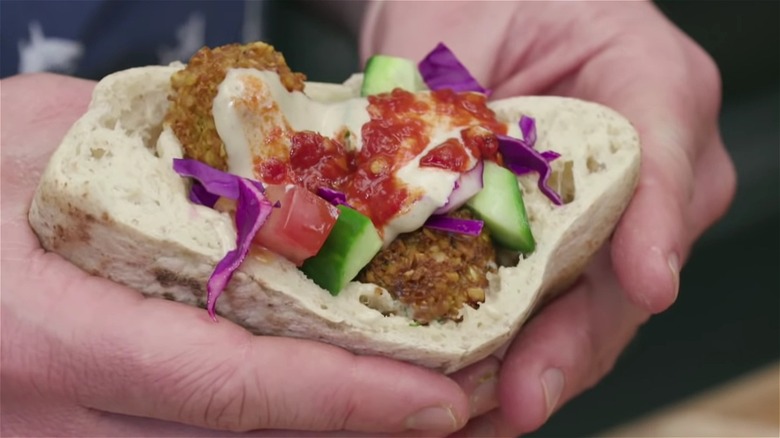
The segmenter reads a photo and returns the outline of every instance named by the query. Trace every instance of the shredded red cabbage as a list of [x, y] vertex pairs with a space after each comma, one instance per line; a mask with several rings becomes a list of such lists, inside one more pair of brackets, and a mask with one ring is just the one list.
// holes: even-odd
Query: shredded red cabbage
[[536, 133], [535, 124], [535, 119], [522, 114], [518, 124], [523, 136], [523, 139], [530, 147], [534, 147], [536, 142], [537, 137]]
[[[535, 126], [535, 119], [524, 115], [522, 115], [518, 123], [523, 136], [523, 140], [530, 148], [535, 148], [535, 145], [537, 137]], [[547, 162], [551, 162], [561, 155], [553, 150], [540, 152]], [[529, 167], [526, 173], [532, 171]]]
[[523, 140], [500, 135], [497, 136], [499, 140], [499, 149], [503, 157], [505, 166], [516, 175], [522, 175], [532, 171], [539, 174], [538, 186], [541, 192], [547, 196], [555, 205], [563, 205], [561, 197], [549, 187], [548, 181], [552, 172], [549, 162], [561, 155], [552, 151], [539, 152], [534, 149], [536, 138], [535, 121], [532, 117], [520, 116], [519, 126], [523, 135]]
[[212, 207], [221, 196], [237, 201], [235, 219], [237, 233], [235, 249], [228, 252], [217, 265], [207, 283], [207, 310], [211, 318], [216, 321], [216, 302], [226, 286], [247, 255], [252, 241], [274, 207], [263, 194], [264, 188], [260, 182], [217, 170], [199, 161], [186, 159], [174, 159], [173, 168], [178, 174], [195, 179], [190, 194], [190, 200], [195, 203]]
[[[204, 190], [199, 189], [195, 189], [196, 184], [193, 184], [193, 188], [190, 194], [190, 198], [193, 202], [202, 203], [198, 201], [204, 200], [204, 193], [207, 192], [213, 195], [224, 197], [235, 200], [238, 199], [239, 194], [238, 181], [244, 179], [232, 174], [215, 169], [200, 161], [189, 159], [173, 159], [173, 168], [179, 175], [194, 178], [201, 184]], [[258, 181], [246, 179], [253, 184], [261, 193], [265, 191], [263, 185]], [[206, 202], [210, 201], [211, 197], [205, 197]], [[209, 205], [205, 203], [201, 205]]]
[[189, 195], [189, 198], [193, 203], [206, 206], [212, 208], [214, 207], [216, 203], [220, 198], [220, 196], [211, 193], [197, 180], [193, 182]]
[[215, 308], [216, 302], [235, 272], [244, 260], [249, 250], [252, 241], [273, 208], [271, 204], [252, 182], [246, 179], [237, 177], [236, 185], [238, 190], [238, 197], [235, 220], [237, 231], [237, 247], [233, 250], [229, 251], [217, 265], [207, 283], [207, 310], [212, 319], [216, 320]]
[[423, 79], [429, 89], [434, 90], [449, 88], [456, 92], [462, 92], [473, 91], [482, 93], [486, 95], [490, 94], [491, 91], [481, 86], [454, 54], [445, 44], [439, 43], [423, 60], [419, 62], [418, 68]]
[[[561, 156], [559, 153], [552, 151], [544, 151], [539, 154], [549, 163]], [[517, 165], [513, 172], [518, 176], [533, 172], [533, 169], [529, 167], [521, 165]]]
[[462, 219], [443, 215], [432, 215], [424, 224], [425, 227], [441, 231], [463, 234], [476, 236], [480, 234], [484, 225], [484, 222], [480, 220]]
[[335, 206], [342, 205], [347, 207], [352, 208], [346, 201], [346, 195], [342, 192], [330, 188], [324, 187], [320, 187], [317, 192], [318, 195], [330, 203]]

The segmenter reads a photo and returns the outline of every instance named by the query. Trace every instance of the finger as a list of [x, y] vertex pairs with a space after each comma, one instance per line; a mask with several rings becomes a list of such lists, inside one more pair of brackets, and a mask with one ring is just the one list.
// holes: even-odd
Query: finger
[[681, 261], [686, 256], [687, 248], [683, 243], [689, 226], [685, 209], [690, 200], [689, 188], [692, 184], [692, 170], [679, 154], [668, 148], [664, 150], [644, 153], [640, 180], [634, 196], [615, 230], [612, 240], [612, 256], [617, 274], [629, 297], [634, 303], [654, 313], [663, 311], [675, 301], [678, 293]]
[[734, 196], [736, 179], [734, 167], [717, 132], [700, 140], [680, 133], [663, 136], [663, 122], [658, 122], [659, 128], [652, 132], [645, 131], [643, 158], [640, 181], [636, 193], [619, 224], [612, 239], [612, 253], [616, 272], [630, 299], [636, 304], [654, 313], [665, 310], [674, 302], [679, 291], [679, 272], [690, 252], [690, 247], [706, 228], [725, 213]]
[[3, 399], [13, 400], [13, 403], [4, 403], [3, 412], [3, 420], [0, 424], [0, 436], [125, 437], [185, 437], [189, 438], [202, 437], [296, 437], [379, 437], [383, 436], [402, 437], [431, 437], [430, 432], [413, 431], [389, 435], [340, 431], [330, 432], [321, 432], [278, 430], [254, 431], [248, 433], [209, 429], [154, 419], [102, 412], [76, 405], [69, 401], [33, 393], [24, 387], [12, 388], [9, 395], [6, 390], [7, 384], [3, 386]]
[[485, 359], [458, 371], [448, 376], [452, 379], [459, 385], [468, 397], [469, 403], [469, 410], [471, 418], [481, 415], [493, 409], [498, 406], [497, 392], [498, 374], [501, 363], [496, 357], [491, 356]]
[[549, 304], [521, 331], [505, 357], [499, 378], [499, 397], [502, 416], [513, 433], [527, 433], [541, 426], [557, 408], [565, 402], [593, 385], [611, 369], [619, 354], [633, 336], [638, 328], [648, 317], [647, 313], [635, 307], [626, 299], [610, 270], [607, 252], [601, 251], [596, 262], [592, 264], [580, 283], [569, 292]]
[[60, 369], [41, 378], [57, 376], [84, 406], [122, 414], [151, 417], [205, 427], [239, 431], [270, 428], [316, 430], [400, 431], [410, 429], [450, 432], [461, 426], [468, 417], [467, 400], [457, 384], [441, 375], [413, 366], [381, 358], [357, 357], [338, 348], [309, 341], [270, 337], [256, 337], [226, 320], [214, 325], [201, 309], [155, 299], [143, 299], [136, 293], [99, 278], [87, 276], [52, 254], [46, 254], [47, 261], [35, 263], [43, 274], [56, 267], [64, 278], [75, 279], [65, 284], [57, 278], [45, 275], [31, 280], [54, 293], [27, 304], [43, 311], [28, 320], [31, 326], [45, 327], [48, 349], [42, 363], [59, 364]]
[[[617, 227], [612, 240], [612, 257], [615, 262], [615, 272], [632, 302], [653, 313], [662, 312], [676, 300], [679, 287], [679, 271], [689, 252], [690, 234], [689, 209], [693, 195], [695, 162], [700, 151], [706, 146], [701, 139], [702, 121], [693, 119], [699, 115], [715, 118], [714, 114], [703, 114], [694, 98], [685, 99], [690, 92], [673, 70], [637, 88], [635, 81], [629, 80], [612, 90], [608, 102], [635, 123], [642, 143], [642, 160], [639, 183], [636, 192]], [[643, 64], [635, 62], [635, 68], [642, 68]], [[656, 91], [651, 94], [647, 92], [648, 87]]]
[[505, 419], [503, 414], [500, 409], [494, 409], [474, 419], [473, 419], [462, 429], [449, 436], [452, 438], [498, 438], [502, 437], [511, 438], [517, 438], [518, 434], [510, 423]]
[[[617, 40], [625, 43], [609, 45], [581, 71], [571, 85], [579, 97], [603, 103], [615, 109], [635, 124], [642, 143], [642, 163], [637, 191], [615, 231], [612, 254], [617, 275], [629, 298], [636, 304], [651, 312], [657, 313], [669, 307], [676, 300], [679, 284], [679, 271], [690, 250], [692, 216], [699, 213], [691, 210], [694, 188], [694, 173], [699, 154], [712, 145], [710, 131], [715, 126], [720, 98], [720, 79], [717, 68], [709, 57], [676, 29], [650, 4], [631, 8], [634, 13], [653, 9], [652, 14], [641, 14], [646, 20], [636, 22], [635, 38]], [[651, 38], [638, 38], [644, 34]], [[659, 28], [667, 31], [659, 34]]]
[[[319, 437], [359, 438], [364, 437], [380, 438], [385, 436], [399, 438], [431, 437], [430, 432], [410, 431], [390, 435], [375, 433], [367, 433], [344, 431], [334, 431], [330, 432], [289, 430], [270, 430], [243, 432], [231, 432], [220, 430], [209, 429], [149, 418], [137, 417], [93, 411], [88, 411], [79, 414], [90, 417], [80, 421], [80, 428], [73, 429], [65, 436], [83, 436], [166, 437], [185, 437], [189, 438], [204, 437], [236, 437], [270, 437], [277, 438], [288, 437], [292, 438]], [[89, 433], [83, 433], [86, 429]]]

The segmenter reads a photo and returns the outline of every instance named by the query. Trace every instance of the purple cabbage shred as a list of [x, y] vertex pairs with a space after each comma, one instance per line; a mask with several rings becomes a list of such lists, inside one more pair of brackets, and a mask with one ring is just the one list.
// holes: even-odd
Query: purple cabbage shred
[[442, 231], [475, 236], [480, 234], [484, 225], [484, 222], [480, 220], [476, 220], [456, 218], [444, 215], [433, 215], [425, 222], [424, 226], [431, 229]]
[[428, 88], [432, 90], [451, 89], [456, 92], [478, 92], [489, 96], [491, 91], [481, 86], [464, 65], [460, 62], [452, 51], [444, 44], [444, 43], [440, 43], [419, 62], [418, 68], [423, 79]]
[[241, 265], [249, 251], [252, 241], [273, 208], [271, 204], [252, 182], [241, 177], [237, 182], [238, 196], [235, 220], [237, 231], [237, 244], [236, 248], [228, 252], [215, 268], [207, 283], [207, 309], [211, 318], [216, 321], [216, 302], [235, 272]]
[[174, 159], [173, 168], [180, 176], [195, 178], [189, 196], [192, 202], [212, 208], [220, 197], [236, 200], [235, 224], [237, 229], [236, 248], [228, 252], [220, 261], [215, 268], [207, 283], [207, 310], [211, 318], [216, 321], [216, 302], [234, 274], [246, 257], [255, 236], [274, 207], [264, 195], [264, 188], [260, 182], [217, 170], [199, 161], [186, 159]]
[[[197, 203], [204, 198], [204, 193], [206, 192], [219, 197], [223, 197], [234, 200], [238, 199], [239, 194], [238, 181], [244, 179], [239, 176], [218, 170], [199, 161], [190, 159], [173, 159], [173, 168], [179, 175], [193, 178], [199, 182], [203, 189], [195, 189], [196, 184], [193, 184], [193, 190], [196, 194], [190, 193], [190, 199]], [[265, 191], [263, 185], [258, 181], [246, 179], [250, 182], [262, 193]], [[212, 198], [206, 197], [205, 201], [209, 202]], [[205, 203], [201, 205], [213, 206]]]
[[563, 205], [560, 195], [550, 188], [548, 182], [552, 172], [549, 162], [559, 157], [561, 155], [553, 151], [538, 152], [534, 148], [536, 140], [535, 119], [523, 115], [518, 123], [524, 139], [518, 139], [506, 136], [499, 135], [499, 149], [504, 159], [505, 166], [516, 175], [522, 175], [536, 171], [539, 175], [538, 186], [541, 192], [557, 205]]
[[346, 195], [342, 192], [326, 187], [320, 187], [317, 192], [318, 195], [330, 203], [335, 206], [342, 205], [347, 207], [352, 208], [347, 202]]

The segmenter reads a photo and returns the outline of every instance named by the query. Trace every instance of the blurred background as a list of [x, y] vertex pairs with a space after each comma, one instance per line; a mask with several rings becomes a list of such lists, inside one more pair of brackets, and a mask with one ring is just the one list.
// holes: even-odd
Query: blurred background
[[[598, 435], [687, 399], [735, 379], [763, 371], [780, 358], [780, 262], [779, 258], [780, 148], [780, 68], [780, 1], [657, 1], [662, 11], [714, 57], [722, 73], [724, 92], [721, 120], [723, 137], [738, 170], [738, 192], [729, 214], [700, 240], [681, 276], [681, 292], [675, 306], [646, 324], [610, 374], [599, 385], [564, 407], [546, 426], [529, 436], [562, 437]], [[276, 2], [268, 29], [269, 38], [285, 55], [293, 68], [305, 72], [313, 80], [342, 81], [358, 67], [355, 42], [344, 29], [289, 2]], [[736, 403], [750, 404], [754, 398], [759, 406], [740, 406], [750, 420], [752, 410], [766, 410], [778, 431], [778, 367], [773, 368], [754, 386], [764, 392], [744, 395], [728, 392], [722, 396]], [[657, 429], [647, 432], [653, 437], [665, 432], [677, 436], [692, 436], [702, 430], [680, 428], [668, 430]], [[708, 418], [709, 433], [719, 437], [730, 434]], [[621, 436], [640, 434], [638, 429], [614, 430]], [[737, 428], [749, 435], [758, 431], [745, 423]], [[689, 421], [699, 421], [699, 417], [688, 416]]]

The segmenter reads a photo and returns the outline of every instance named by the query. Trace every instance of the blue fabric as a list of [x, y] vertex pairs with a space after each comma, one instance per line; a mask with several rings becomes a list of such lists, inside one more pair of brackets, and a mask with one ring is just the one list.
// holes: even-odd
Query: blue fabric
[[241, 41], [245, 7], [243, 1], [27, 1], [3, 0], [0, 18], [0, 76], [4, 77], [19, 73], [21, 52], [25, 51], [27, 69], [63, 72], [81, 77], [96, 79], [115, 71], [129, 67], [170, 62], [172, 57], [184, 61], [202, 45], [214, 46]]

